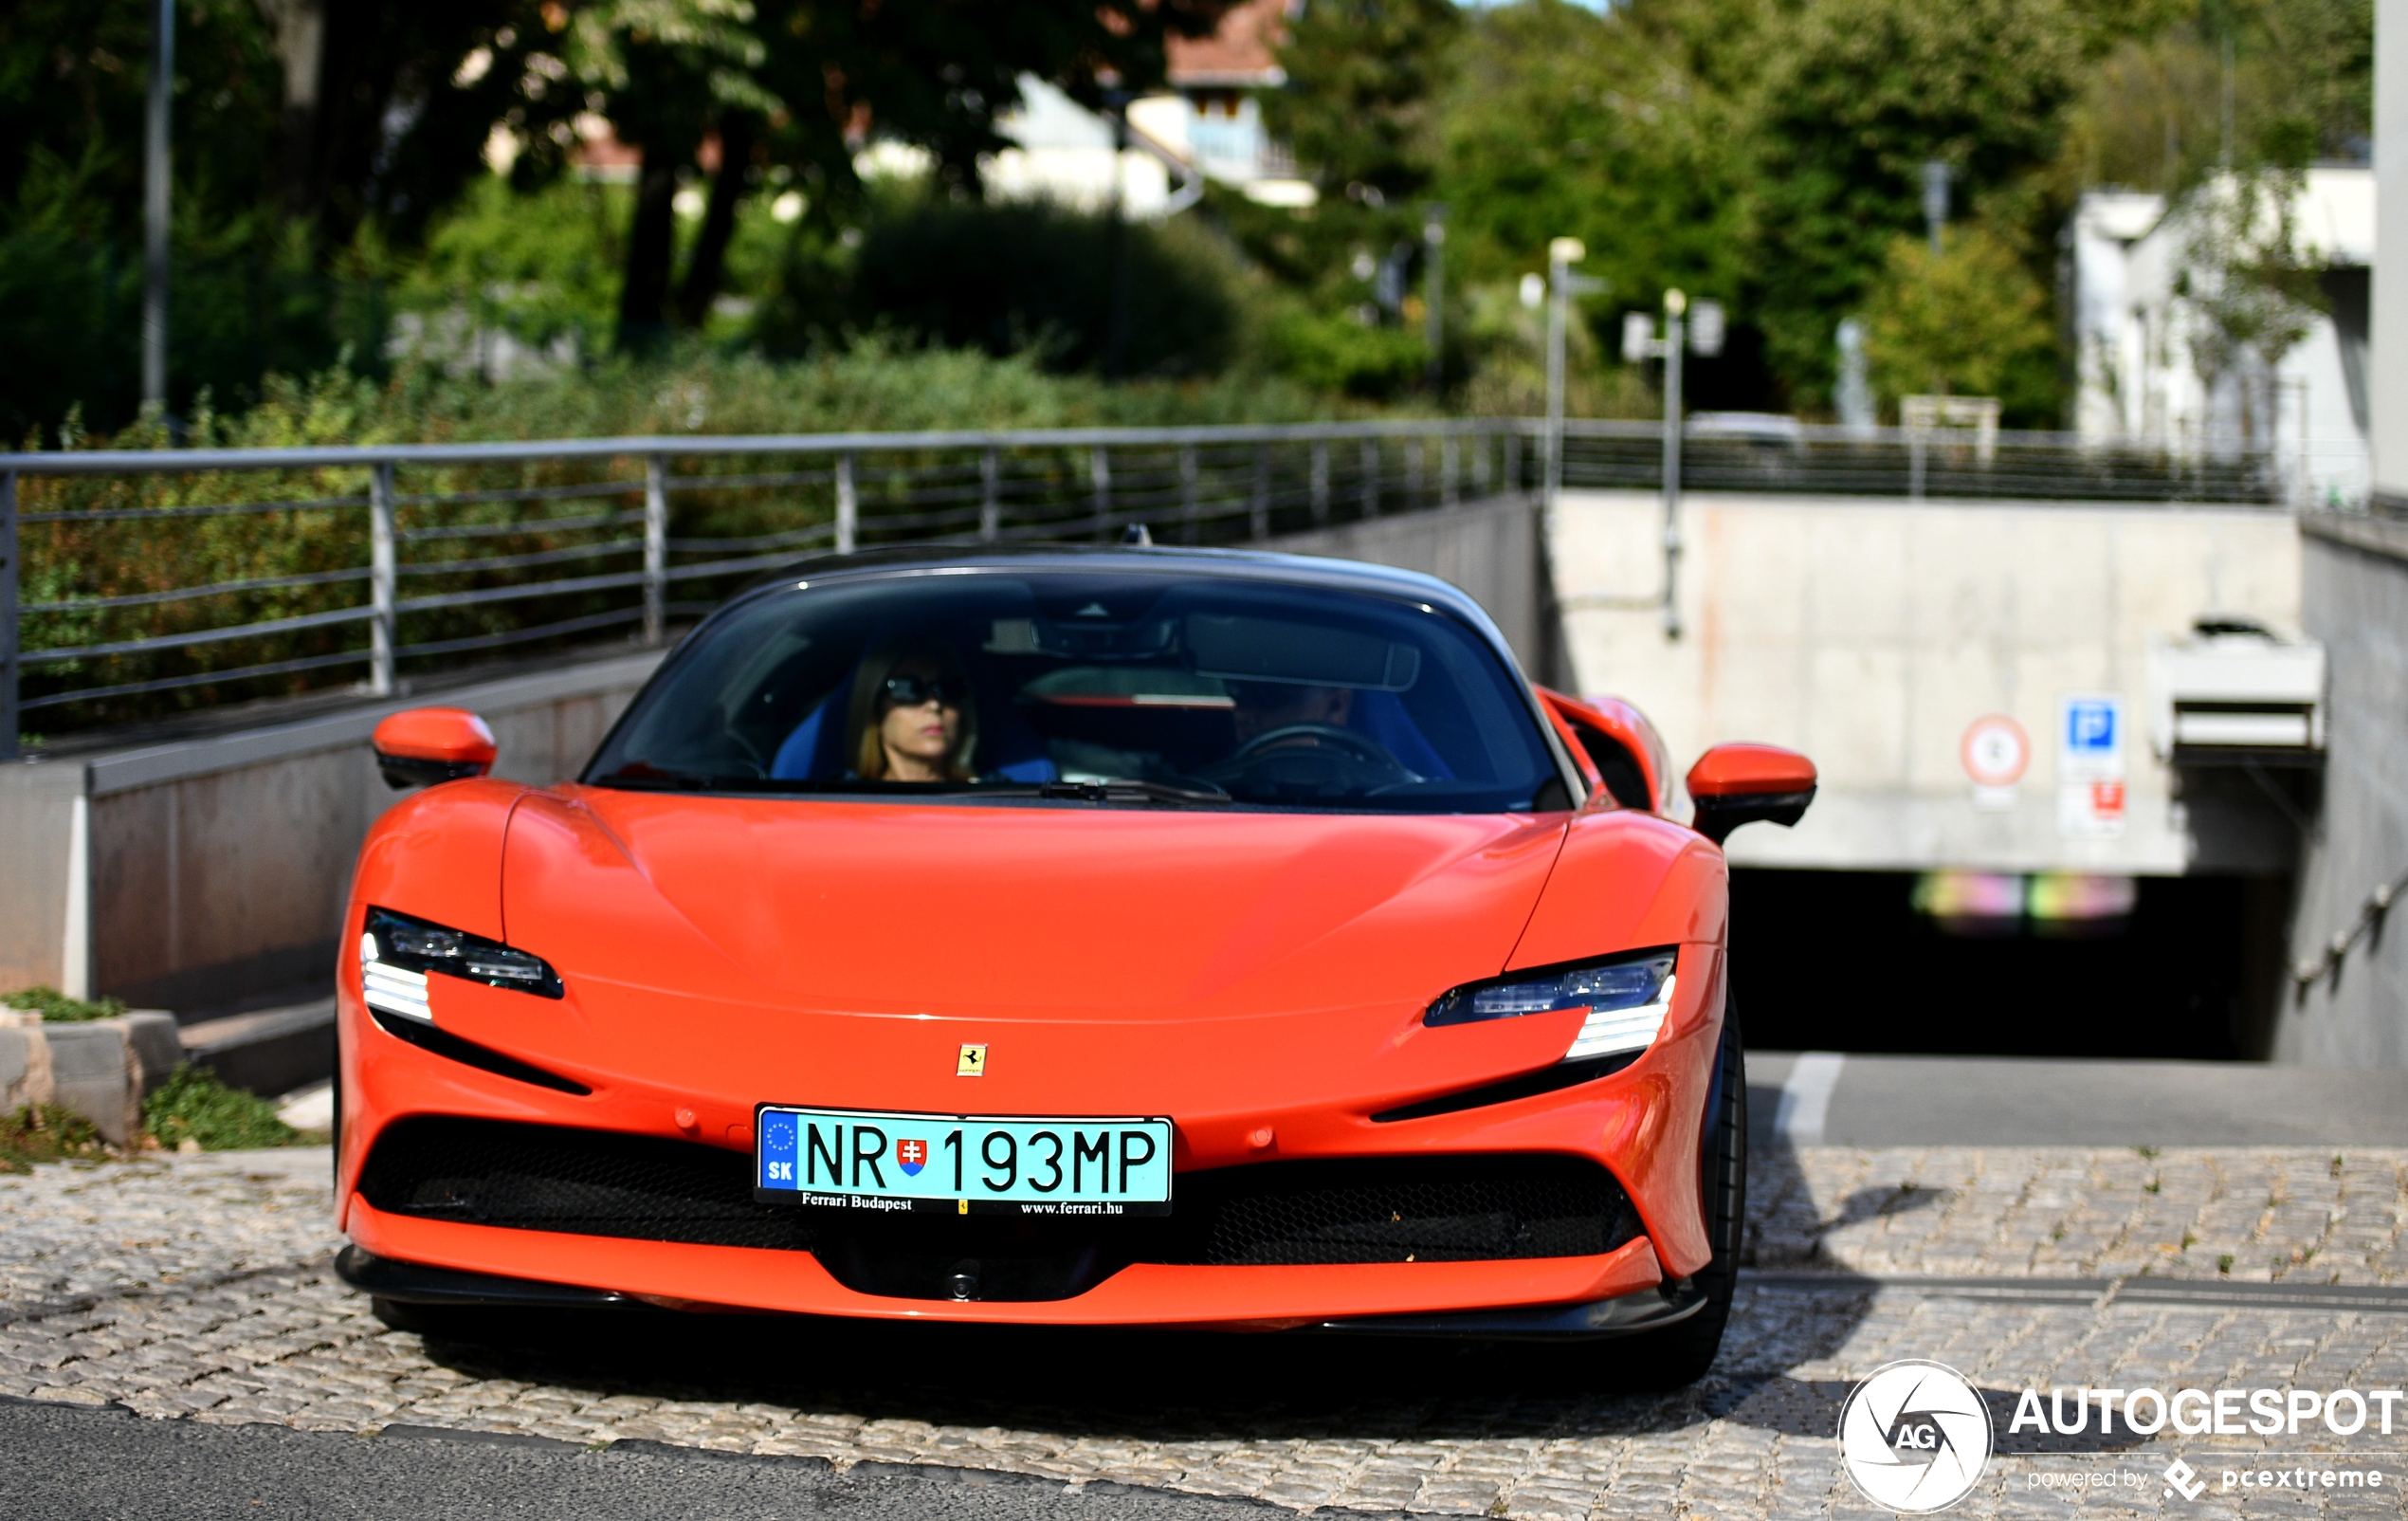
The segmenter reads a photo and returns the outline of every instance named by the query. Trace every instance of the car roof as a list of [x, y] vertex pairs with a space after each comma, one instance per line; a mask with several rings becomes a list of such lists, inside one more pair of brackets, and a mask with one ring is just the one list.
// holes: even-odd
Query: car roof
[[847, 554], [824, 554], [794, 559], [732, 597], [714, 614], [799, 580], [819, 581], [963, 568], [1097, 573], [1182, 574], [1370, 594], [1420, 603], [1448, 613], [1480, 632], [1517, 674], [1520, 668], [1501, 632], [1478, 602], [1451, 584], [1428, 574], [1363, 561], [1257, 550], [1165, 546], [1046, 544], [882, 545]]

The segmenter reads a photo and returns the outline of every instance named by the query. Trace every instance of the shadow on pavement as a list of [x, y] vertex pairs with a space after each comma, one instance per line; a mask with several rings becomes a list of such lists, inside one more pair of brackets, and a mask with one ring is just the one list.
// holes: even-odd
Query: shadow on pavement
[[[1719, 1360], [1705, 1381], [1673, 1393], [1628, 1393], [1637, 1343], [1614, 1341], [1546, 1347], [1454, 1341], [893, 1323], [658, 1311], [456, 1313], [426, 1339], [429, 1357], [463, 1374], [677, 1401], [771, 1403], [803, 1410], [975, 1427], [994, 1425], [1158, 1441], [1633, 1435], [1724, 1419], [1784, 1433], [1830, 1436], [1846, 1389], [1790, 1378], [1788, 1369], [1831, 1358], [1861, 1324], [1874, 1291], [1760, 1294], [1743, 1277]], [[1797, 1161], [1784, 1145], [1759, 1146], [1751, 1162], [1751, 1187], [1794, 1184]], [[1854, 1208], [1903, 1207], [1889, 1191]]]

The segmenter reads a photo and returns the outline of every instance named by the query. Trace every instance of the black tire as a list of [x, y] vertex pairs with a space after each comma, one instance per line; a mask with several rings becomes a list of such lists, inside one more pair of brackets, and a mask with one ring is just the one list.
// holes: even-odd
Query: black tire
[[1682, 1388], [1706, 1376], [1719, 1351], [1734, 1295], [1744, 1225], [1747, 1150], [1747, 1111], [1743, 1049], [1734, 1002], [1727, 998], [1708, 1127], [1700, 1146], [1705, 1216], [1713, 1254], [1708, 1265], [1694, 1275], [1693, 1282], [1706, 1295], [1704, 1307], [1683, 1321], [1662, 1329], [1600, 1344], [1599, 1355], [1610, 1362], [1617, 1387], [1659, 1391]]

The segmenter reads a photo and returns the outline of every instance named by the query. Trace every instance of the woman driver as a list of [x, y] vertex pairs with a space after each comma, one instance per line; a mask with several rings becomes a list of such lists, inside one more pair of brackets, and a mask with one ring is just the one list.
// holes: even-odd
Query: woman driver
[[941, 645], [924, 644], [890, 648], [867, 658], [851, 689], [846, 752], [853, 775], [864, 779], [909, 782], [967, 781], [975, 778], [970, 763], [976, 742], [976, 712], [969, 685], [951, 651]]

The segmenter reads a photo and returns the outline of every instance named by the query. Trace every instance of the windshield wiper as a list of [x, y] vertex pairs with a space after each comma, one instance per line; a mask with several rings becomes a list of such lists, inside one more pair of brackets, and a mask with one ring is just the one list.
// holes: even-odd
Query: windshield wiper
[[998, 786], [969, 784], [960, 789], [966, 794], [978, 796], [1021, 797], [1109, 803], [1143, 802], [1175, 805], [1218, 805], [1232, 802], [1231, 795], [1216, 787], [1198, 789], [1136, 779], [1115, 779], [1107, 780], [1059, 780]]

